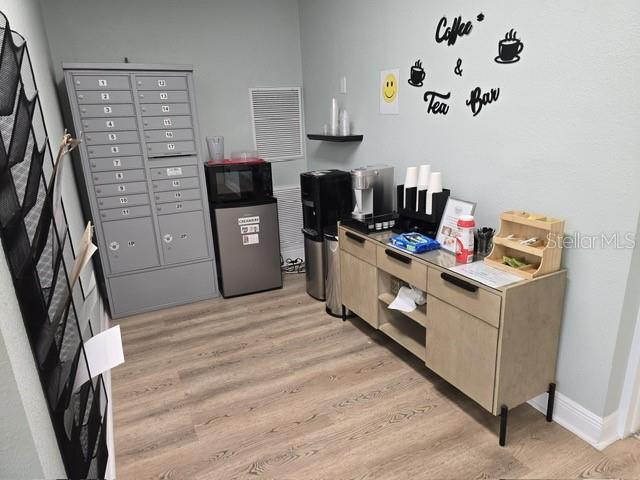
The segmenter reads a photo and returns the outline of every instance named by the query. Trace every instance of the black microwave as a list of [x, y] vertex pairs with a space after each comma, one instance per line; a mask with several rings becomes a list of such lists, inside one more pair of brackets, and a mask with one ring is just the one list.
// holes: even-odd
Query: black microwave
[[247, 202], [258, 201], [273, 197], [272, 175], [271, 164], [262, 160], [242, 161], [236, 162], [227, 160], [223, 163], [205, 163], [205, 174], [209, 201], [213, 203]]

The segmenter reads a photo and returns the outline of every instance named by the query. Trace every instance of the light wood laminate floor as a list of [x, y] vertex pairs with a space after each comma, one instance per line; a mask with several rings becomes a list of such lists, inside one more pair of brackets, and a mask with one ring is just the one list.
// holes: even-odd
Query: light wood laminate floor
[[113, 399], [117, 470], [118, 479], [164, 478], [169, 479], [347, 479], [494, 478], [640, 478], [640, 440], [631, 438], [599, 452], [558, 425], [546, 423], [543, 415], [524, 404], [510, 413], [507, 448], [497, 446], [498, 420], [426, 369], [422, 362], [359, 320], [345, 322], [325, 315], [323, 304], [306, 296], [303, 276], [286, 276], [284, 290], [227, 300], [220, 299], [120, 320], [126, 363], [113, 371]]

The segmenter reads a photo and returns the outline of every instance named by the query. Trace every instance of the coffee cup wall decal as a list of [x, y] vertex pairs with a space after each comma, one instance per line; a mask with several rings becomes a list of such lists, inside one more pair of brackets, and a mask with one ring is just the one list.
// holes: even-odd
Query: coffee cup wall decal
[[424, 81], [426, 77], [426, 73], [423, 68], [421, 60], [417, 60], [410, 70], [410, 78], [408, 81], [409, 84], [415, 87], [422, 87]]
[[523, 42], [517, 38], [517, 33], [512, 29], [506, 33], [505, 38], [499, 41], [498, 46], [498, 55], [495, 59], [495, 62], [501, 64], [509, 64], [518, 62], [520, 59], [520, 54], [524, 47]]

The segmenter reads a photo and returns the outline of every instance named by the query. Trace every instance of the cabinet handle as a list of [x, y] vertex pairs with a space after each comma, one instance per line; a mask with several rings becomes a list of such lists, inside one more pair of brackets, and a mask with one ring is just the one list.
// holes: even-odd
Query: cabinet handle
[[478, 291], [478, 287], [459, 278], [449, 274], [445, 273], [441, 273], [441, 278], [445, 281], [454, 285], [466, 291], [474, 293]]
[[348, 238], [357, 242], [358, 243], [363, 244], [365, 243], [365, 239], [350, 232], [345, 232], [345, 234]]
[[406, 256], [396, 252], [395, 251], [390, 249], [386, 249], [385, 251], [386, 255], [400, 262], [408, 265], [412, 263], [412, 259]]

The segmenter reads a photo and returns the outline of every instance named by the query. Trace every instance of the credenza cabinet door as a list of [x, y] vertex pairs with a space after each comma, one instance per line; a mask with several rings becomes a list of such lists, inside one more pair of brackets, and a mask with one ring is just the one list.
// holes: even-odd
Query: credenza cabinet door
[[485, 322], [457, 308], [429, 295], [427, 305], [426, 366], [488, 410], [493, 412], [493, 397], [496, 365], [498, 330]]
[[375, 266], [363, 261], [352, 255], [341, 250], [340, 255], [341, 286], [342, 290], [342, 303], [350, 310], [374, 327], [378, 328], [377, 272], [377, 270]]

